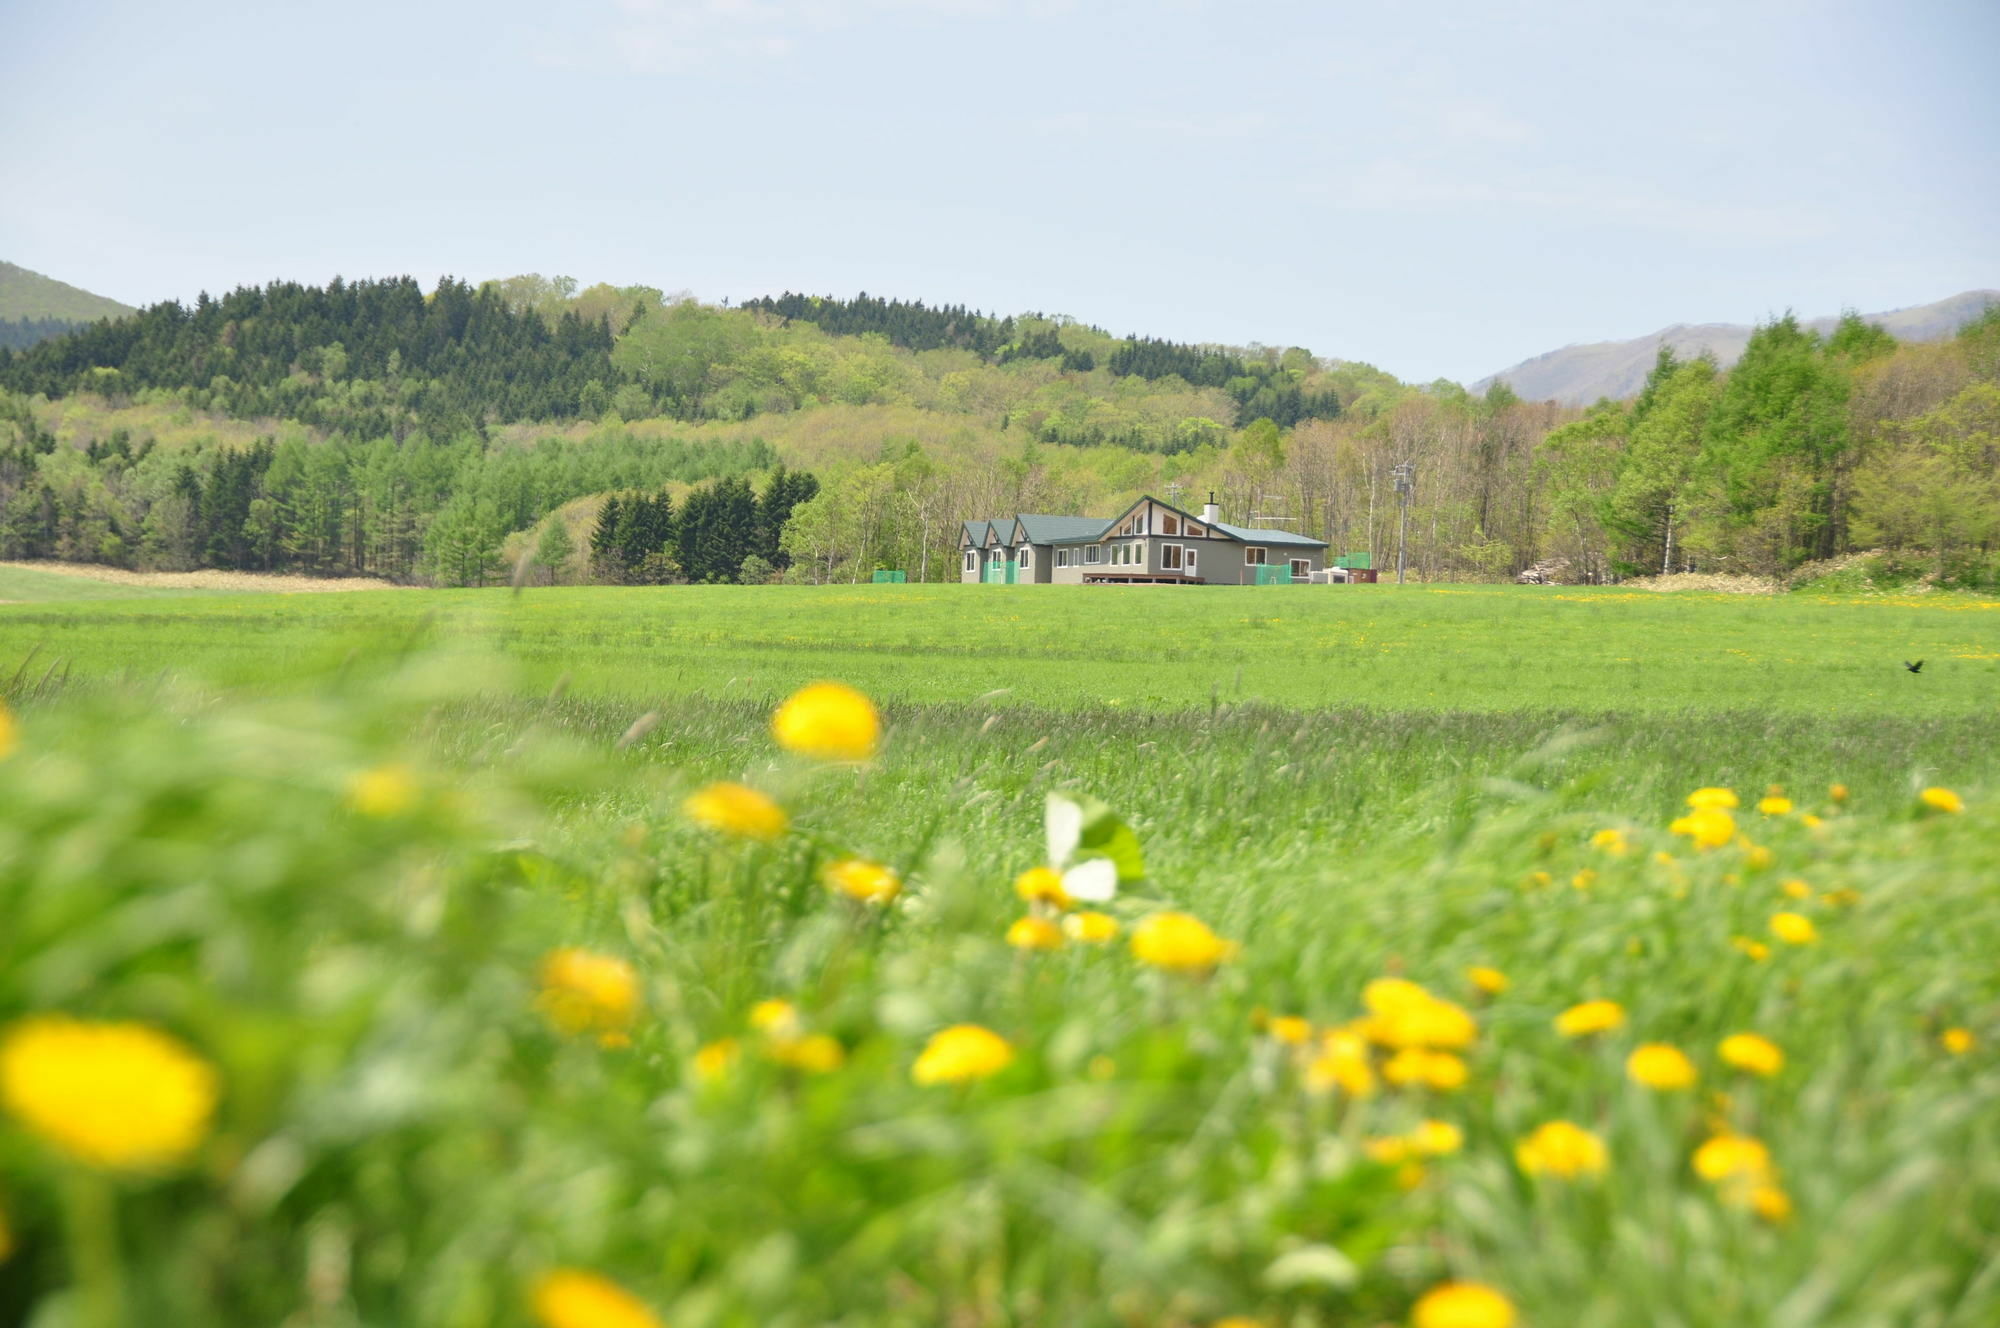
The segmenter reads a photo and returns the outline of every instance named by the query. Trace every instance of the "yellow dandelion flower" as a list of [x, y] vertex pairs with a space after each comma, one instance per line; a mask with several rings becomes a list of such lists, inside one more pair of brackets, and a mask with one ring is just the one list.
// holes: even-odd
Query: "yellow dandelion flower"
[[990, 1030], [975, 1024], [960, 1024], [943, 1029], [933, 1035], [913, 1065], [912, 1078], [917, 1084], [964, 1083], [986, 1078], [1005, 1070], [1015, 1058], [1014, 1049], [1008, 1041]]
[[1361, 1026], [1370, 1040], [1387, 1047], [1460, 1049], [1470, 1045], [1476, 1038], [1477, 1026], [1471, 1015], [1459, 1005], [1438, 997], [1419, 984], [1400, 978], [1377, 978], [1363, 988], [1362, 999], [1370, 1014]]
[[1608, 1151], [1602, 1139], [1594, 1133], [1567, 1120], [1554, 1120], [1544, 1124], [1516, 1146], [1515, 1155], [1517, 1164], [1523, 1173], [1532, 1176], [1547, 1175], [1562, 1179], [1600, 1175], [1608, 1168]]
[[1740, 807], [1740, 801], [1736, 793], [1731, 789], [1723, 787], [1705, 787], [1692, 792], [1686, 799], [1686, 805], [1696, 811], [1729, 811]]
[[405, 764], [390, 764], [357, 773], [350, 778], [347, 788], [347, 806], [360, 815], [378, 819], [394, 819], [412, 811], [418, 802], [420, 790], [415, 776]]
[[1821, 899], [1830, 906], [1838, 908], [1852, 907], [1860, 902], [1861, 896], [1859, 892], [1849, 887], [1826, 892]]
[[1771, 1174], [1771, 1161], [1768, 1148], [1754, 1137], [1732, 1134], [1719, 1134], [1706, 1141], [1696, 1149], [1692, 1161], [1693, 1168], [1701, 1178], [1712, 1183], [1739, 1180], [1761, 1182]]
[[1578, 891], [1586, 891], [1593, 888], [1599, 878], [1598, 872], [1590, 868], [1583, 868], [1576, 872], [1571, 879], [1571, 886]]
[[1013, 883], [1017, 897], [1030, 904], [1043, 904], [1061, 910], [1066, 910], [1074, 905], [1074, 901], [1064, 888], [1062, 874], [1050, 867], [1038, 866], [1021, 873]]
[[1940, 1044], [1950, 1055], [1963, 1056], [1973, 1050], [1976, 1045], [1976, 1038], [1970, 1030], [1962, 1027], [1955, 1027], [1944, 1030], [1940, 1035]]
[[1463, 1131], [1453, 1123], [1428, 1119], [1422, 1122], [1405, 1136], [1414, 1152], [1419, 1155], [1429, 1157], [1447, 1156], [1458, 1152], [1462, 1149], [1464, 1141]]
[[60, 1015], [37, 1015], [14, 1023], [0, 1040], [0, 1103], [28, 1128], [76, 1160], [107, 1170], [154, 1170], [183, 1160], [206, 1139], [220, 1090], [214, 1068], [175, 1038], [138, 1023], [87, 1022]]
[[1801, 901], [1809, 900], [1813, 894], [1812, 886], [1802, 879], [1792, 878], [1782, 882], [1780, 886], [1781, 891], [1789, 898]]
[[1772, 915], [1769, 925], [1773, 935], [1786, 944], [1800, 946], [1812, 944], [1818, 940], [1817, 928], [1809, 918], [1795, 912], [1780, 912]]
[[772, 1038], [781, 1040], [797, 1036], [802, 1026], [798, 1011], [790, 1001], [780, 998], [768, 998], [757, 1002], [750, 1009], [747, 1020], [751, 1028]]
[[1019, 918], [1007, 930], [1005, 938], [1007, 944], [1021, 950], [1053, 950], [1061, 948], [1064, 942], [1064, 933], [1056, 923], [1043, 917], [1030, 915]]
[[1313, 1029], [1310, 1021], [1300, 1016], [1278, 1016], [1269, 1021], [1268, 1030], [1273, 1038], [1283, 1044], [1295, 1046], [1304, 1045], [1312, 1039]]
[[1121, 928], [1117, 918], [1103, 912], [1086, 910], [1064, 916], [1062, 923], [1063, 933], [1071, 940], [1084, 944], [1105, 944], [1116, 939]]
[[1411, 1046], [1396, 1052], [1383, 1066], [1382, 1074], [1390, 1083], [1400, 1086], [1420, 1086], [1443, 1092], [1451, 1092], [1463, 1087], [1469, 1077], [1465, 1061], [1453, 1054]]
[[1815, 814], [1807, 813], [1800, 817], [1801, 824], [1810, 829], [1818, 830], [1824, 823], [1823, 819]]
[[1245, 1316], [1231, 1316], [1214, 1322], [1209, 1328], [1267, 1328], [1263, 1321]]
[[867, 697], [855, 689], [836, 682], [816, 682], [798, 691], [777, 710], [772, 721], [773, 734], [780, 746], [797, 753], [829, 761], [864, 761], [874, 756], [880, 740], [880, 722], [875, 707]]
[[723, 781], [711, 784], [686, 797], [682, 805], [683, 814], [698, 826], [719, 833], [752, 840], [771, 841], [783, 835], [790, 824], [784, 810], [768, 795], [739, 783]]
[[1551, 873], [1545, 870], [1538, 870], [1530, 874], [1525, 883], [1528, 888], [1545, 888], [1553, 884], [1553, 877]]
[[0, 760], [4, 760], [17, 748], [19, 731], [17, 723], [11, 711], [4, 702], [0, 700]]
[[1468, 968], [1465, 972], [1466, 979], [1477, 991], [1488, 996], [1496, 996], [1505, 992], [1511, 983], [1504, 972], [1493, 967], [1480, 965]]
[[1746, 844], [1746, 865], [1753, 870], [1761, 870], [1769, 868], [1775, 861], [1775, 854], [1767, 847], [1754, 844]]
[[1728, 811], [1717, 808], [1703, 808], [1676, 819], [1670, 825], [1670, 832], [1689, 838], [1697, 849], [1704, 850], [1724, 847], [1736, 837], [1736, 822]]
[[1940, 787], [1929, 787], [1922, 790], [1918, 797], [1924, 805], [1934, 810], [1949, 814], [1963, 813], [1964, 803], [1961, 797], [1953, 791]]
[[1747, 1196], [1747, 1204], [1758, 1217], [1775, 1225], [1789, 1221], [1793, 1214], [1793, 1206], [1788, 1193], [1778, 1185], [1766, 1183], [1751, 1186]]
[[1625, 855], [1630, 849], [1630, 845], [1623, 830], [1616, 828], [1606, 828], [1596, 832], [1591, 836], [1590, 843], [1592, 847], [1602, 850], [1614, 856]]
[[1325, 1093], [1337, 1090], [1352, 1098], [1368, 1098], [1377, 1091], [1378, 1084], [1369, 1060], [1366, 1044], [1352, 1034], [1332, 1033], [1323, 1038], [1318, 1054], [1308, 1063], [1305, 1074], [1305, 1086], [1314, 1093]]
[[1757, 810], [1765, 816], [1780, 816], [1788, 814], [1793, 810], [1793, 802], [1786, 797], [1773, 795], [1762, 798], [1757, 805]]
[[1719, 1058], [1734, 1068], [1765, 1077], [1774, 1076], [1784, 1067], [1784, 1053], [1775, 1043], [1755, 1033], [1737, 1033], [1726, 1037], [1719, 1045]]
[[707, 1043], [699, 1048], [692, 1059], [693, 1072], [701, 1082], [714, 1085], [726, 1078], [740, 1060], [741, 1048], [739, 1040], [730, 1036]]
[[1554, 1021], [1555, 1030], [1563, 1036], [1572, 1038], [1613, 1031], [1623, 1026], [1626, 1021], [1625, 1011], [1618, 1003], [1603, 999], [1597, 999], [1575, 1005], [1561, 1013]]
[[1734, 936], [1731, 942], [1733, 946], [1755, 962], [1761, 962], [1769, 958], [1771, 948], [1765, 943], [1745, 936]]
[[1189, 914], [1178, 912], [1165, 912], [1152, 915], [1134, 927], [1131, 942], [1132, 953], [1140, 962], [1171, 971], [1203, 974], [1236, 954], [1236, 944], [1220, 939], [1204, 922]]
[[893, 901], [902, 890], [902, 882], [895, 872], [881, 864], [858, 858], [848, 858], [831, 863], [823, 870], [823, 880], [830, 890], [861, 903], [880, 905]]
[[591, 1032], [602, 1034], [626, 1032], [634, 1023], [640, 1003], [640, 980], [630, 964], [621, 959], [576, 947], [563, 947], [550, 952], [542, 961], [537, 1006], [560, 1033], [573, 1035]]
[[1427, 1292], [1413, 1307], [1411, 1322], [1412, 1328], [1514, 1328], [1518, 1315], [1510, 1300], [1496, 1289], [1477, 1283], [1459, 1282], [1442, 1284]]
[[1626, 1061], [1627, 1074], [1635, 1082], [1652, 1089], [1662, 1091], [1676, 1091], [1692, 1087], [1698, 1078], [1696, 1067], [1684, 1053], [1670, 1044], [1648, 1043], [1635, 1048]]
[[1848, 786], [1841, 783], [1835, 783], [1829, 786], [1828, 793], [1830, 800], [1836, 803], [1845, 803], [1850, 796]]
[[774, 1062], [812, 1074], [824, 1074], [839, 1069], [845, 1060], [845, 1048], [839, 1040], [827, 1034], [812, 1034], [801, 1037], [771, 1039], [766, 1052]]
[[662, 1321], [643, 1302], [611, 1280], [584, 1270], [565, 1268], [546, 1273], [536, 1284], [531, 1296], [534, 1313], [544, 1328], [666, 1328]]

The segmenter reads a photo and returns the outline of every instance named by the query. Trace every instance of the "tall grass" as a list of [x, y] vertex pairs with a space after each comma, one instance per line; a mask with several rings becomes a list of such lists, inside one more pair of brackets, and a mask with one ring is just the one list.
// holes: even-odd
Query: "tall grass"
[[[484, 647], [402, 617], [395, 651], [372, 653], [382, 611], [283, 601], [254, 630], [241, 605], [107, 610], [67, 638], [86, 680], [24, 697], [17, 748], [0, 770], [0, 1029], [50, 1010], [167, 1029], [219, 1072], [217, 1121], [195, 1154], [156, 1173], [108, 1176], [76, 1164], [17, 1115], [0, 1126], [0, 1204], [15, 1249], [0, 1269], [0, 1322], [526, 1324], [531, 1285], [552, 1267], [584, 1267], [624, 1285], [672, 1325], [1199, 1325], [1242, 1314], [1274, 1327], [1392, 1322], [1444, 1278], [1493, 1284], [1534, 1324], [1988, 1324], [2000, 1316], [1993, 1220], [2000, 1209], [2000, 990], [1993, 724], [1948, 670], [1928, 703], [1892, 717], [1832, 698], [1823, 716], [1727, 671], [1674, 706], [1392, 709], [1405, 684], [1371, 672], [1372, 704], [1305, 711], [1251, 698], [1283, 686], [1237, 647], [1190, 635], [1182, 679], [1100, 700], [1093, 673], [1074, 671], [1057, 706], [1009, 695], [941, 704], [917, 675], [932, 664], [963, 693], [985, 678], [984, 648], [1033, 655], [1034, 641], [967, 610], [916, 656], [883, 649], [885, 749], [870, 765], [818, 767], [777, 750], [767, 731], [769, 688], [835, 664], [805, 644], [733, 684], [730, 662], [785, 636], [821, 641], [903, 619], [844, 600], [837, 621], [649, 620], [633, 606], [711, 601], [547, 595], [485, 622]], [[1120, 944], [1031, 954], [1007, 946], [1015, 874], [1042, 861], [1044, 797], [1067, 788], [1106, 798], [1140, 833], [1148, 870], [1112, 907], [1127, 926], [1166, 906], [1194, 911], [1242, 949], [1208, 978], [1147, 970]], [[1462, 1092], [1314, 1093], [1269, 1016], [1340, 1026], [1382, 974], [1414, 977], [1478, 1018]], [[558, 1032], [538, 1002], [541, 965], [567, 945], [630, 962], [641, 997], [627, 1047]], [[1765, 1222], [1692, 1174], [1692, 1148], [1722, 1125], [1766, 1140], [1795, 1213]], [[744, 780], [777, 796], [793, 824], [776, 843], [728, 841], [690, 825], [680, 801], [710, 779]], [[1018, 1058], [998, 1077], [957, 1088], [913, 1084], [910, 1065], [933, 1031], [965, 1021], [1005, 1035]], [[1738, 815], [1748, 843], [1698, 853], [1665, 828], [1691, 788], [1722, 782], [1755, 799], [1782, 783], [1795, 809]], [[1596, 1130], [1612, 1159], [1597, 1181], [1529, 1180], [1512, 1162], [1515, 1141], [1555, 1117]], [[785, 1064], [749, 1014], [778, 996], [843, 1053], [824, 1074]], [[863, 908], [821, 884], [827, 861], [852, 853], [891, 865], [908, 884], [892, 908]], [[1465, 1147], [1413, 1171], [1371, 1159], [1369, 1144], [1429, 1117], [1459, 1125]], [[1696, 1091], [1658, 1094], [1626, 1079], [1622, 1057], [1642, 1039], [1678, 1044], [1702, 1071]], [[1768, 1083], [1728, 1071], [1714, 1048], [1742, 1029], [1776, 1039], [1789, 1064]], [[1619, 1000], [1630, 1026], [1582, 1043], [1557, 1036], [1552, 1017], [1587, 996]], [[1775, 944], [1768, 919], [1785, 908], [1815, 920], [1817, 944]], [[1916, 792], [1943, 783], [1966, 795], [1963, 815], [1926, 810]], [[1502, 968], [1513, 985], [1488, 999], [1467, 985], [1470, 964]], [[1103, 619], [1071, 635], [1144, 663]], [[1718, 628], [1692, 612], [1676, 645], [1685, 663]], [[218, 695], [212, 679], [256, 668], [261, 694]], [[209, 682], [134, 681], [142, 657]], [[1499, 693], [1461, 664], [1462, 690], [1491, 702]], [[333, 627], [360, 646], [355, 658], [313, 638]], [[1938, 1038], [1958, 1026], [1980, 1041], [1956, 1056]], [[592, 686], [542, 687], [555, 664]], [[1522, 687], [1562, 695], [1546, 668]], [[394, 796], [356, 796], [371, 771]], [[1617, 827], [1631, 851], [1592, 845]]]

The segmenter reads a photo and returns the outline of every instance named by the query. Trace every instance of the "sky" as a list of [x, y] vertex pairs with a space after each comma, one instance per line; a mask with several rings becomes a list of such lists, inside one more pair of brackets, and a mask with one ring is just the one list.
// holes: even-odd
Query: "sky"
[[1408, 380], [1473, 379], [1567, 343], [1636, 337], [1673, 323], [1886, 310], [2000, 285], [1999, 5], [1992, 0], [1762, 0], [1654, 5], [1595, 0], [1462, 4], [1167, 0], [595, 0], [309, 5], [69, 1], [0, 6], [0, 258], [135, 305], [278, 279], [559, 275], [737, 300], [791, 290], [1070, 315], [1120, 334], [1287, 346], [1373, 363]]

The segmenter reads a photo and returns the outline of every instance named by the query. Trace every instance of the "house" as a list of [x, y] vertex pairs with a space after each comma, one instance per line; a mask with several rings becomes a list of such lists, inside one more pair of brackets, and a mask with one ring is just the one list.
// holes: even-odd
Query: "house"
[[1266, 584], [1304, 582], [1327, 567], [1327, 542], [1288, 531], [1241, 527], [1222, 522], [1212, 493], [1200, 516], [1145, 495], [1113, 519], [1023, 514], [1004, 518], [965, 522], [960, 533], [963, 583], [1116, 584]]

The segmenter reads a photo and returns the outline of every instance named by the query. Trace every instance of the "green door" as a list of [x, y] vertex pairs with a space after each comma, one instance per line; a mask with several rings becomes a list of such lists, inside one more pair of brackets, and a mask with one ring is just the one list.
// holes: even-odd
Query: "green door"
[[1004, 579], [1006, 584], [1016, 584], [1018, 576], [1018, 561], [1010, 558], [1005, 565], [1005, 575]]

